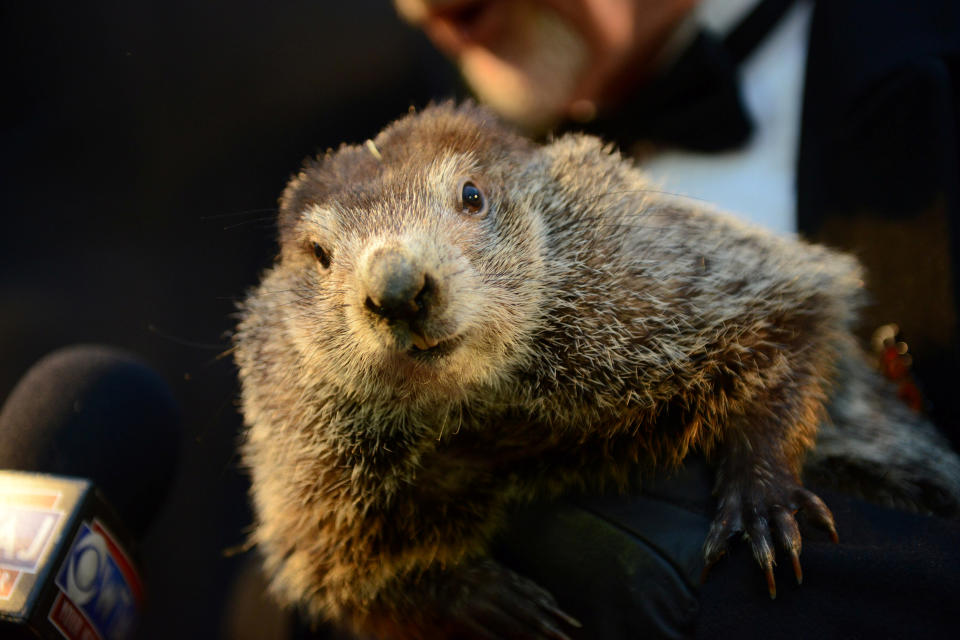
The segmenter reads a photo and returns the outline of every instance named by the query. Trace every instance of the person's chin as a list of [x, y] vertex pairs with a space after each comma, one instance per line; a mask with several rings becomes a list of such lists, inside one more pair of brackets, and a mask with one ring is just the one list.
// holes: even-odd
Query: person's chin
[[515, 28], [523, 30], [506, 40], [465, 47], [455, 59], [465, 79], [480, 100], [490, 106], [506, 119], [515, 123], [532, 133], [542, 132], [563, 118], [581, 78], [588, 70], [590, 60], [588, 47], [581, 36], [551, 11], [535, 12]]
[[495, 56], [487, 50], [479, 49], [463, 54], [458, 62], [462, 74], [479, 101], [491, 107], [502, 117], [533, 133], [547, 129], [561, 118], [565, 99], [552, 92], [545, 96], [537, 82], [521, 69]]

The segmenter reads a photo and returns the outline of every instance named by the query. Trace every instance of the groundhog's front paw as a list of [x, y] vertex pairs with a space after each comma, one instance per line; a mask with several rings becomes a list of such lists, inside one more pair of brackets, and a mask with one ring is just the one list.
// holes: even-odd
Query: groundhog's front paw
[[580, 626], [579, 622], [559, 609], [552, 595], [533, 582], [490, 560], [482, 560], [453, 570], [448, 586], [460, 592], [449, 594], [450, 603], [442, 617], [442, 635], [446, 638], [489, 640], [503, 639], [570, 640], [563, 629]]
[[776, 587], [773, 571], [775, 560], [773, 538], [776, 537], [781, 548], [789, 554], [798, 584], [802, 581], [802, 571], [799, 559], [801, 548], [801, 538], [795, 515], [798, 510], [803, 510], [808, 519], [829, 532], [835, 543], [837, 538], [833, 517], [830, 511], [821, 499], [789, 478], [779, 477], [766, 468], [752, 467], [747, 471], [724, 479], [717, 493], [719, 501], [718, 511], [704, 544], [704, 579], [709, 570], [726, 552], [731, 538], [741, 532], [750, 545], [754, 556], [764, 571], [771, 599], [776, 597]]

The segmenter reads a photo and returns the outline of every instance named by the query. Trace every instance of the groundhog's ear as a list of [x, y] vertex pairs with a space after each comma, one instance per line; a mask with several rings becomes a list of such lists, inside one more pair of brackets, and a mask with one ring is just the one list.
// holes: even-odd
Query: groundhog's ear
[[550, 179], [554, 180], [565, 189], [572, 191], [594, 191], [627, 179], [627, 174], [636, 171], [632, 162], [624, 162], [624, 158], [614, 146], [593, 136], [577, 133], [565, 135], [546, 144], [540, 150], [545, 160]]
[[292, 177], [288, 183], [279, 201], [278, 228], [282, 243], [292, 234], [297, 224], [310, 207], [323, 204], [333, 198], [337, 192], [366, 181], [380, 170], [380, 160], [366, 147], [344, 145], [335, 152], [329, 150], [323, 155], [307, 160], [299, 173]]
[[325, 182], [322, 178], [323, 170], [323, 159], [308, 159], [304, 164], [302, 169], [289, 180], [279, 200], [278, 227], [281, 244], [292, 234], [294, 229], [307, 207], [325, 198], [327, 191]]
[[591, 168], [596, 165], [600, 167], [615, 166], [622, 161], [622, 157], [614, 145], [605, 142], [594, 136], [578, 133], [572, 133], [564, 135], [545, 144], [542, 148], [543, 152], [558, 172], [564, 175], [573, 176], [577, 175], [577, 168], [584, 166]]

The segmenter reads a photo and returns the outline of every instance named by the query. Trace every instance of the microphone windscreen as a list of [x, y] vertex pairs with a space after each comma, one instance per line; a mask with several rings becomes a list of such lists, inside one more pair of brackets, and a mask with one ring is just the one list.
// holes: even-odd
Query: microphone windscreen
[[131, 533], [140, 538], [165, 497], [176, 465], [180, 440], [180, 411], [169, 388], [161, 376], [140, 360], [125, 352], [104, 346], [82, 345], [65, 348], [48, 355], [31, 368], [12, 391], [0, 412], [0, 469], [30, 471], [86, 478], [94, 484], [116, 510]]

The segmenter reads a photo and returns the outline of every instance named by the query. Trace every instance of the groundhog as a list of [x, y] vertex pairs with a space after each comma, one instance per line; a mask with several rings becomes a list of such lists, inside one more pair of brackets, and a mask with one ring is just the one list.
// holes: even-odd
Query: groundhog
[[[733, 535], [743, 532], [774, 594], [773, 567], [777, 547], [800, 576], [798, 512], [836, 536], [828, 507], [801, 483], [801, 468], [823, 422], [829, 424], [820, 460], [842, 457], [866, 473], [876, 462], [869, 451], [855, 461], [850, 442], [874, 432], [910, 445], [918, 454], [897, 464], [880, 454], [893, 480], [869, 493], [892, 503], [927, 509], [955, 509], [960, 491], [960, 465], [932, 429], [905, 409], [891, 409], [850, 333], [865, 287], [857, 261], [833, 250], [761, 231], [697, 203], [657, 190], [640, 169], [594, 137], [570, 134], [542, 145], [521, 137], [478, 106], [443, 104], [403, 117], [364, 145], [346, 146], [307, 163], [282, 195], [278, 221], [280, 256], [242, 306], [235, 342], [247, 432], [243, 447], [257, 518], [254, 537], [278, 600], [360, 633], [385, 638], [500, 637], [564, 638], [569, 619], [542, 588], [491, 560], [486, 550], [512, 504], [574, 492], [628, 488], [642, 470], [675, 467], [691, 452], [703, 452], [716, 468], [717, 514], [703, 548], [706, 567], [717, 560]], [[831, 397], [844, 399], [831, 424], [826, 407]], [[932, 450], [940, 462], [922, 460]]]

